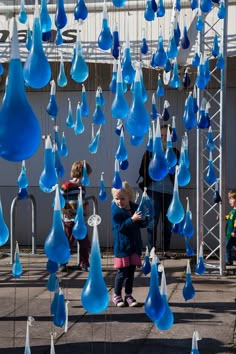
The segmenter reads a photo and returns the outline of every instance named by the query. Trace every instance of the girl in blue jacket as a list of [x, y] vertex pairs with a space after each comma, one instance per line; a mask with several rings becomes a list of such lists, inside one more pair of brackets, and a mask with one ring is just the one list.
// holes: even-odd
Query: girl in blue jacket
[[[117, 271], [115, 278], [113, 303], [118, 307], [131, 306], [131, 307], [138, 306], [138, 302], [134, 299], [132, 295], [134, 275], [136, 266], [141, 267], [142, 242], [140, 228], [146, 227], [148, 223], [148, 220], [142, 218], [142, 213], [137, 210], [138, 204], [134, 203], [134, 192], [126, 181], [122, 183], [122, 188], [118, 189], [112, 188], [112, 194], [113, 198], [111, 211], [112, 219], [112, 227], [114, 239], [114, 267]], [[122, 288], [124, 284], [125, 296], [123, 301]]]

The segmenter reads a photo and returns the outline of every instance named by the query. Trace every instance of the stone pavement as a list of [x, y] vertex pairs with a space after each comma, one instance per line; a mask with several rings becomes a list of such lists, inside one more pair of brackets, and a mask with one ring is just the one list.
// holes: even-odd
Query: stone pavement
[[[48, 278], [48, 273], [45, 269], [46, 259], [43, 254], [39, 255], [21, 255], [21, 261], [24, 271], [20, 279], [15, 279], [11, 275], [10, 257], [2, 254], [0, 258], [0, 353], [13, 354], [24, 353], [27, 317], [32, 315], [35, 320], [30, 328], [30, 343], [31, 353], [50, 354], [50, 332], [56, 332], [55, 342], [55, 354], [116, 354], [122, 352], [132, 354], [187, 354], [191, 353], [193, 331], [197, 330], [201, 338], [198, 342], [199, 354], [217, 354], [236, 353], [236, 336], [235, 332], [236, 324], [236, 266], [231, 267], [225, 276], [214, 275], [206, 273], [202, 276], [196, 275], [192, 272], [192, 281], [196, 294], [192, 300], [185, 301], [182, 294], [182, 290], [185, 282], [185, 274], [187, 259], [182, 258], [161, 260], [165, 270], [169, 303], [174, 315], [174, 324], [169, 330], [161, 331], [156, 326], [147, 316], [144, 310], [143, 304], [147, 296], [149, 288], [150, 275], [145, 276], [139, 269], [136, 273], [134, 283], [134, 295], [141, 305], [134, 308], [116, 308], [110, 300], [107, 311], [95, 315], [87, 313], [82, 306], [80, 298], [88, 273], [71, 269], [67, 273], [57, 272], [66, 299], [69, 303], [69, 312], [68, 331], [64, 334], [64, 329], [53, 325], [50, 310], [53, 294], [47, 290], [46, 285]], [[113, 284], [115, 272], [112, 266], [113, 259], [112, 255], [104, 254], [102, 260], [104, 275], [111, 299], [113, 291]], [[76, 264], [76, 257], [72, 256], [71, 264]]]

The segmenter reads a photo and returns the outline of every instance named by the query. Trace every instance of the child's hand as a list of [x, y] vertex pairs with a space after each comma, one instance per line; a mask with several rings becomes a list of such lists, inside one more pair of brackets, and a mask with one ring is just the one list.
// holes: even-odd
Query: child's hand
[[142, 212], [140, 211], [136, 212], [138, 211], [136, 211], [131, 218], [132, 221], [134, 222], [142, 220]]
[[232, 232], [231, 235], [231, 237], [236, 238], [236, 233], [234, 232]]

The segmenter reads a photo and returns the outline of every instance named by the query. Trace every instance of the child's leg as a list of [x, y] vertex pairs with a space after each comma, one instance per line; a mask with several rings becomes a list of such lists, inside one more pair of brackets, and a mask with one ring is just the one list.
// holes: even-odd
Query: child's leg
[[117, 271], [115, 278], [114, 291], [115, 295], [120, 296], [121, 296], [122, 292], [122, 289], [124, 281], [127, 276], [127, 267], [125, 268], [119, 268]]
[[133, 288], [134, 275], [136, 267], [135, 265], [130, 265], [132, 266], [126, 267], [127, 272], [126, 270], [125, 288], [125, 294], [128, 295], [132, 294]]
[[90, 242], [88, 236], [88, 235], [82, 240], [78, 240], [79, 244], [80, 264], [82, 267], [85, 266], [89, 266], [89, 254]]

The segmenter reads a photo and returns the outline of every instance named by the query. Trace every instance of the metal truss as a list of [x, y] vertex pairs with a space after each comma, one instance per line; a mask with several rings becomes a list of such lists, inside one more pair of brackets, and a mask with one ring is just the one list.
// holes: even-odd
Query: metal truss
[[[206, 148], [206, 144], [208, 131], [204, 129], [197, 129], [197, 163], [196, 170], [197, 176], [196, 180], [197, 186], [197, 213], [196, 217], [197, 243], [197, 258], [199, 255], [200, 246], [202, 245], [204, 254], [206, 270], [210, 273], [217, 273], [221, 275], [225, 272], [225, 205], [224, 201], [225, 189], [224, 163], [223, 156], [225, 136], [224, 131], [224, 115], [226, 83], [226, 71], [227, 53], [226, 49], [227, 31], [227, 27], [226, 20], [221, 20], [217, 19], [214, 23], [209, 23], [206, 15], [204, 30], [199, 37], [199, 48], [201, 53], [206, 56], [211, 51], [212, 45], [209, 47], [208, 37], [217, 34], [221, 45], [223, 57], [225, 58], [225, 66], [223, 70], [216, 69], [214, 60], [210, 60], [212, 68], [210, 69], [211, 79], [204, 91], [198, 89], [197, 95], [199, 106], [204, 96], [210, 105], [210, 119], [215, 149], [212, 152], [212, 158], [214, 170], [218, 180], [218, 185], [219, 193], [222, 199], [222, 203], [214, 203], [213, 198], [216, 186], [216, 183], [208, 184], [205, 179], [209, 165], [209, 152]], [[226, 9], [229, 6], [225, 3]], [[217, 11], [214, 7], [212, 11]]]

